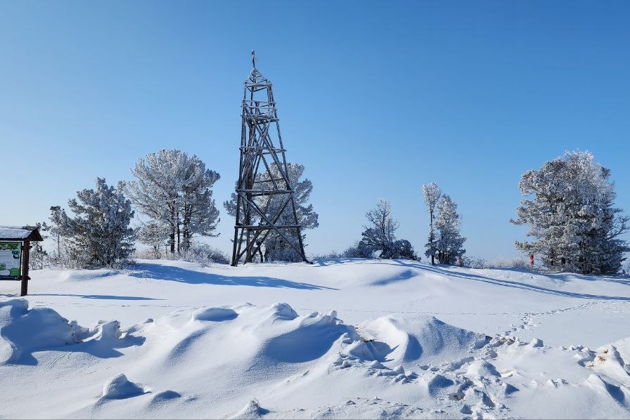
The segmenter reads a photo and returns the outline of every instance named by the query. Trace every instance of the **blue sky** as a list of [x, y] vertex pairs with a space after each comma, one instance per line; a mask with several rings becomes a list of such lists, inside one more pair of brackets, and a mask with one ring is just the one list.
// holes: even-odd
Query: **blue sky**
[[[425, 241], [427, 220], [419, 186], [434, 180], [459, 204], [469, 255], [490, 258], [518, 255], [513, 242], [524, 237], [525, 229], [508, 224], [519, 201], [519, 176], [568, 150], [591, 150], [598, 161], [610, 168], [617, 186], [618, 206], [630, 213], [630, 1], [362, 2], [122, 1], [0, 2], [0, 150], [4, 180], [0, 202], [0, 224], [25, 224], [46, 219], [50, 205], [63, 204], [79, 189], [92, 186], [98, 175], [113, 183], [130, 177], [130, 169], [138, 158], [163, 148], [177, 148], [197, 155], [223, 176], [214, 189], [218, 204], [228, 198], [237, 176], [242, 84], [250, 69], [249, 51], [256, 48], [259, 70], [273, 81], [289, 161], [302, 163], [315, 188], [311, 200], [320, 215], [320, 228], [307, 234], [310, 254], [343, 249], [359, 238], [365, 214], [381, 197], [390, 200], [400, 227], [398, 234], [420, 248]], [[221, 236], [209, 242], [228, 251], [233, 221], [222, 208]]]

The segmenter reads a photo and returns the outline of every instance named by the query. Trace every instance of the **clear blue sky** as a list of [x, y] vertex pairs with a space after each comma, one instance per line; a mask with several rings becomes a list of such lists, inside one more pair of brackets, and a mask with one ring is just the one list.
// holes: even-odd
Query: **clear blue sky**
[[[50, 205], [63, 204], [79, 189], [92, 186], [98, 175], [113, 183], [130, 177], [130, 169], [138, 158], [163, 148], [177, 148], [197, 155], [223, 176], [214, 189], [218, 205], [228, 198], [237, 175], [242, 83], [250, 69], [249, 51], [256, 48], [260, 70], [273, 81], [289, 160], [304, 164], [315, 188], [311, 200], [320, 215], [320, 228], [307, 234], [310, 254], [342, 249], [359, 239], [365, 213], [381, 198], [389, 199], [401, 226], [398, 233], [419, 248], [425, 241], [427, 220], [419, 186], [434, 180], [459, 204], [469, 255], [488, 258], [517, 255], [513, 245], [526, 230], [507, 223], [519, 201], [519, 176], [570, 149], [591, 150], [602, 164], [610, 168], [618, 191], [617, 205], [630, 212], [630, 1], [365, 2], [299, 1], [268, 2], [216, 1], [0, 1], [0, 150], [4, 175], [0, 203], [0, 224], [27, 224], [46, 219]], [[222, 208], [221, 236], [209, 242], [227, 251], [234, 221]]]

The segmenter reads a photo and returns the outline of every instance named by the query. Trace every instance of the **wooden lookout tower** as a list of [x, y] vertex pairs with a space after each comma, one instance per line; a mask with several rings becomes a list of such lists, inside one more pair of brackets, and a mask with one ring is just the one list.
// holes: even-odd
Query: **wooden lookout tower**
[[262, 255], [261, 249], [265, 240], [272, 232], [288, 244], [303, 261], [307, 261], [297, 214], [293, 188], [289, 176], [283, 141], [281, 136], [276, 104], [272, 90], [272, 83], [261, 74], [256, 67], [256, 56], [252, 50], [252, 61], [253, 69], [244, 84], [244, 93], [242, 105], [242, 121], [239, 176], [236, 187], [236, 216], [232, 260], [232, 265], [236, 266], [240, 261], [251, 262], [258, 254]]

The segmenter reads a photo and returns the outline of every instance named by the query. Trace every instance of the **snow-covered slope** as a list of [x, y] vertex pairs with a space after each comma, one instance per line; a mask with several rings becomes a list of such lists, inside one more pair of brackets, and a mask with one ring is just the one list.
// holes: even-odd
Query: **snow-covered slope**
[[630, 417], [630, 329], [627, 322], [630, 309], [630, 280], [564, 275], [544, 275], [508, 270], [482, 270], [436, 267], [405, 261], [354, 261], [295, 264], [202, 267], [196, 264], [167, 261], [141, 261], [134, 269], [122, 271], [34, 271], [30, 288], [32, 295], [25, 299], [11, 298], [17, 283], [0, 283], [0, 412], [0, 417], [235, 417], [239, 418], [384, 417]]

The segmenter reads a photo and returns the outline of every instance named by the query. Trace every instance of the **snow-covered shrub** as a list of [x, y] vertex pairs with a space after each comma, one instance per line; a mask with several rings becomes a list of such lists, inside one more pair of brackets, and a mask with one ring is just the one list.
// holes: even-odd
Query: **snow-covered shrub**
[[369, 247], [363, 242], [359, 241], [340, 254], [346, 258], [374, 258], [375, 250]]
[[180, 259], [185, 261], [205, 264], [206, 263], [229, 264], [229, 260], [227, 256], [220, 251], [207, 244], [194, 244], [188, 249], [180, 254]]
[[530, 264], [525, 260], [521, 258], [517, 258], [507, 259], [500, 258], [495, 260], [488, 264], [486, 268], [500, 268], [528, 270], [531, 269]]
[[463, 260], [464, 266], [467, 267], [477, 269], [481, 269], [488, 268], [488, 265], [485, 259], [481, 258], [473, 257], [464, 257]]
[[381, 256], [381, 258], [390, 259], [403, 259], [420, 260], [420, 257], [416, 256], [414, 249], [410, 242], [406, 240], [396, 240], [385, 250]]
[[291, 247], [287, 245], [285, 241], [278, 237], [276, 241], [272, 241], [269, 245], [275, 246], [270, 249], [268, 249], [266, 245], [263, 246], [264, 254], [264, 260], [267, 262], [298, 262], [302, 261], [301, 256]]
[[157, 257], [155, 252], [152, 248], [146, 247], [137, 247], [133, 254], [133, 258], [138, 259], [150, 259], [148, 260], [166, 258], [167, 254], [162, 255], [161, 253], [159, 257]]
[[620, 214], [623, 210], [613, 207], [616, 196], [613, 183], [609, 180], [610, 170], [595, 162], [592, 154], [585, 152], [568, 152], [560, 158], [545, 163], [541, 169], [528, 171], [522, 176], [519, 187], [524, 198], [517, 210], [517, 218], [511, 222], [518, 225], [525, 224], [529, 225], [528, 236], [535, 238], [530, 242], [516, 242], [517, 248], [528, 253], [534, 253], [546, 268], [553, 270], [571, 271], [586, 274], [614, 274], [619, 271], [624, 260], [624, 253], [630, 251], [626, 243], [620, 236], [628, 230], [629, 218]]
[[339, 259], [344, 258], [344, 254], [343, 252], [331, 251], [331, 252], [320, 254], [316, 254], [312, 256], [312, 260], [324, 260]]

